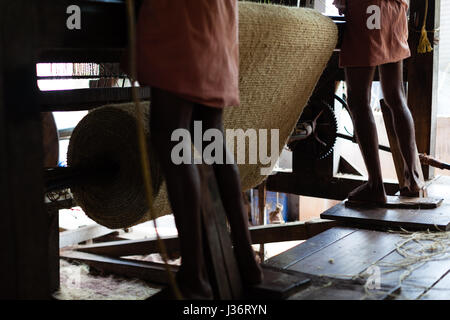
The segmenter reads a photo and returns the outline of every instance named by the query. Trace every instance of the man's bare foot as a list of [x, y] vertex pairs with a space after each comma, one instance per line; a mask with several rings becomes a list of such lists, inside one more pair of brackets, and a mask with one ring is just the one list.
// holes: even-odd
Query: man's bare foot
[[348, 200], [352, 201], [372, 203], [386, 203], [387, 199], [383, 184], [373, 185], [372, 183], [366, 182], [349, 193]]
[[404, 182], [405, 186], [400, 189], [400, 194], [401, 196], [412, 197], [420, 197], [422, 192], [422, 189], [425, 184], [420, 178], [418, 173], [415, 169], [413, 173], [407, 172], [405, 172], [404, 177]]

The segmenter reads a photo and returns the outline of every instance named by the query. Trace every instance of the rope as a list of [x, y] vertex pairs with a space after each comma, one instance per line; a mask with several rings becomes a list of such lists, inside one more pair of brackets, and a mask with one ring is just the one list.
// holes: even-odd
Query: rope
[[138, 97], [137, 87], [136, 87], [135, 83], [137, 71], [136, 54], [136, 25], [135, 21], [134, 2], [133, 0], [127, 0], [128, 25], [129, 33], [129, 45], [130, 51], [129, 58], [132, 98], [136, 108], [138, 137], [141, 158], [142, 172], [146, 194], [146, 199], [148, 203], [150, 214], [153, 221], [158, 244], [165, 268], [168, 275], [170, 286], [177, 300], [183, 299], [172, 272], [168, 263], [167, 252], [166, 248], [159, 234], [156, 221], [156, 215], [154, 214], [153, 199], [153, 188], [152, 188], [148, 154], [147, 153], [147, 146], [143, 123], [144, 119], [143, 110]]
[[418, 48], [417, 50], [419, 54], [427, 53], [433, 51], [433, 49], [429, 40], [426, 28], [426, 25], [428, 13], [428, 9], [429, 1], [427, 0], [425, 2], [425, 11], [422, 28], [421, 31], [421, 36], [419, 42]]
[[[367, 270], [371, 267], [375, 266], [380, 268], [380, 276], [394, 274], [397, 279], [397, 285], [401, 286], [409, 280], [408, 277], [416, 270], [424, 266], [427, 262], [434, 261], [442, 261], [450, 259], [450, 232], [441, 230], [436, 227], [439, 232], [433, 232], [429, 231], [423, 232], [410, 232], [403, 229], [399, 232], [395, 231], [387, 231], [393, 234], [399, 234], [401, 238], [395, 245], [395, 251], [402, 257], [392, 262], [387, 262], [382, 260], [373, 263], [363, 271], [357, 274], [319, 274], [320, 277], [339, 278], [356, 281], [358, 283], [364, 282], [364, 287], [365, 295], [360, 299], [377, 299], [386, 295], [391, 288], [389, 287], [377, 289], [372, 289], [369, 287], [370, 283], [367, 279]], [[415, 299], [419, 299], [426, 294], [430, 287], [409, 281], [407, 285], [422, 289], [425, 291]]]

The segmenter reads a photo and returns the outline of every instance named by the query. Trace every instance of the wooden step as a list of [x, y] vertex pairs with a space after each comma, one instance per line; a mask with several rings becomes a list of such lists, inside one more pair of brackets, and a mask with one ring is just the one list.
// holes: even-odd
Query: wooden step
[[345, 202], [345, 206], [351, 208], [381, 208], [404, 209], [434, 209], [438, 207], [442, 204], [443, 200], [442, 198], [418, 197], [389, 196], [388, 196], [387, 197], [387, 202], [383, 204], [371, 204], [363, 203], [355, 201], [347, 200]]
[[359, 226], [370, 229], [397, 229], [401, 228], [410, 231], [422, 230], [439, 231], [446, 231], [450, 230], [450, 204], [445, 203], [437, 208], [428, 210], [420, 209], [407, 209], [391, 208], [369, 207], [348, 207], [342, 202], [321, 214], [321, 218], [339, 221], [348, 226]]

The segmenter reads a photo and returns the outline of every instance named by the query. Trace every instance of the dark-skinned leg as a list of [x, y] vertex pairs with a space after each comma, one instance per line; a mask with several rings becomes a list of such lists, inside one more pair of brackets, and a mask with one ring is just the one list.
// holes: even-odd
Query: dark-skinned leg
[[404, 174], [406, 190], [402, 190], [402, 193], [408, 192], [412, 194], [418, 193], [423, 184], [416, 169], [418, 164], [417, 149], [415, 135], [414, 122], [410, 111], [407, 105], [403, 84], [403, 61], [382, 65], [379, 68], [380, 79], [385, 101], [391, 112], [393, 121], [393, 125], [402, 157], [404, 161]]
[[357, 201], [381, 203], [386, 202], [386, 196], [382, 177], [378, 146], [378, 137], [375, 123], [370, 105], [371, 94], [371, 90], [375, 69], [375, 67], [347, 67], [345, 70], [348, 93], [348, 104], [353, 121], [355, 134], [357, 138], [368, 173], [368, 182], [354, 190], [349, 195], [349, 199]]
[[194, 104], [163, 90], [153, 88], [150, 122], [152, 144], [158, 156], [165, 178], [169, 198], [173, 211], [180, 241], [180, 250], [182, 258], [182, 264], [177, 274], [177, 283], [184, 297], [188, 299], [203, 299], [212, 297], [212, 292], [208, 281], [203, 254], [201, 221], [200, 216], [201, 194], [199, 173], [195, 164], [185, 164], [175, 165], [171, 158], [171, 151], [178, 142], [171, 142], [171, 136], [173, 131], [180, 128], [189, 130]]
[[[262, 280], [262, 271], [259, 265], [256, 261], [254, 252], [251, 246], [251, 239], [248, 227], [248, 219], [246, 210], [243, 202], [239, 171], [236, 164], [228, 164], [224, 161], [226, 163], [213, 165], [215, 174], [219, 188], [222, 202], [230, 224], [236, 255], [243, 281], [248, 285], [259, 284]], [[202, 120], [203, 130], [212, 129], [218, 129], [224, 137], [223, 120], [223, 109], [206, 107], [199, 105], [196, 110], [196, 120]], [[226, 142], [224, 138], [223, 143], [223, 155], [231, 159], [233, 158], [226, 147]]]

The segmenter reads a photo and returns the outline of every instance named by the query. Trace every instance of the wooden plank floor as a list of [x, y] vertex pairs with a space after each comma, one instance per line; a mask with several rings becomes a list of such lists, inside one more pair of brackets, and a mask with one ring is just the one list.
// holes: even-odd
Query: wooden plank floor
[[[400, 234], [343, 227], [336, 227], [320, 234], [295, 247], [268, 260], [267, 265], [291, 272], [298, 272], [311, 277], [312, 283], [310, 287], [289, 298], [294, 300], [305, 299], [389, 299], [450, 299], [450, 258], [413, 265], [411, 273], [400, 283], [400, 277], [405, 273], [406, 269], [388, 273], [392, 268], [391, 264], [401, 262], [403, 258], [396, 250], [396, 245], [405, 239]], [[367, 281], [367, 277], [362, 276], [373, 265], [379, 268], [381, 290], [370, 290], [366, 291], [364, 285]]]
[[443, 279], [442, 279], [434, 286], [427, 292], [421, 297], [421, 299], [426, 300], [449, 300], [450, 298], [450, 272], [448, 272]]

